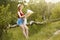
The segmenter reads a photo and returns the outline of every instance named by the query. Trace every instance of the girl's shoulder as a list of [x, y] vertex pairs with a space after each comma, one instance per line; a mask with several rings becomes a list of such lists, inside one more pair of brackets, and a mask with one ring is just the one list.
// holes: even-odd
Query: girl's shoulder
[[20, 13], [19, 10], [18, 13]]

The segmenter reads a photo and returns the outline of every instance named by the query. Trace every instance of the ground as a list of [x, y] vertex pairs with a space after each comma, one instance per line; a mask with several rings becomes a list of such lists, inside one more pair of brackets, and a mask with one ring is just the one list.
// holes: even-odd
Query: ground
[[[58, 22], [47, 23], [49, 24], [37, 25], [35, 25], [35, 24], [31, 26], [29, 26], [29, 39], [27, 40], [60, 40], [60, 34], [58, 34], [54, 36], [53, 36], [56, 31], [60, 29], [60, 21], [56, 21]], [[3, 38], [3, 40], [26, 40], [22, 33], [22, 31], [20, 27], [15, 27], [17, 28], [12, 28], [7, 30], [7, 34], [5, 34], [2, 36]], [[6, 37], [3, 37], [4, 35]]]

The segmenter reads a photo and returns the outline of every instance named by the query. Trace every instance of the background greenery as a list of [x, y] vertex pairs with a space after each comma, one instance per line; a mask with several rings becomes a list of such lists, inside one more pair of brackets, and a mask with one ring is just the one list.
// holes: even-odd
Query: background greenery
[[[30, 10], [34, 11], [34, 15], [33, 13], [28, 19], [28, 21], [34, 20], [35, 21], [39, 21], [40, 22], [48, 20], [48, 22], [44, 24], [39, 25], [35, 25], [35, 24], [31, 26], [29, 26], [29, 37], [30, 35], [29, 40], [49, 40], [47, 39], [54, 40], [60, 40], [60, 34], [56, 35], [57, 36], [52, 37], [54, 32], [60, 29], [60, 21], [50, 22], [50, 20], [56, 19], [60, 18], [60, 2], [55, 4], [51, 3], [48, 3], [48, 4], [43, 0], [39, 1], [39, 3], [33, 3], [32, 4], [32, 0], [29, 2], [29, 5], [24, 7], [23, 11], [25, 14], [27, 9], [32, 9]], [[21, 29], [20, 28], [20, 27], [13, 28], [9, 29], [8, 28], [7, 30], [8, 24], [15, 24], [17, 20], [17, 7], [18, 1], [14, 0], [16, 1], [6, 0], [0, 0], [0, 40], [26, 40], [22, 33]], [[36, 0], [34, 1], [36, 2]], [[37, 4], [38, 4], [38, 5], [37, 6]], [[50, 38], [51, 37], [53, 38]]]

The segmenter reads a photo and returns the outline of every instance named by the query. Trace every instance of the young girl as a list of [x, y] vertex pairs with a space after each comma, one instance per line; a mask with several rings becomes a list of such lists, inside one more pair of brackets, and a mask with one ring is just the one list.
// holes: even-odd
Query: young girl
[[24, 7], [23, 4], [18, 4], [18, 19], [17, 23], [21, 28], [25, 37], [28, 38], [28, 29], [27, 25], [24, 24], [25, 15], [24, 14], [22, 11], [23, 7]]

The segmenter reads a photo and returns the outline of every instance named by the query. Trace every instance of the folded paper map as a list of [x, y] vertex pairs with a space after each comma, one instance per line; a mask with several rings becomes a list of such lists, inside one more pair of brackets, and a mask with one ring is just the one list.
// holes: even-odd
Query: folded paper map
[[28, 17], [35, 12], [31, 11], [33, 10], [27, 10], [27, 14], [26, 12], [25, 17]]

